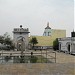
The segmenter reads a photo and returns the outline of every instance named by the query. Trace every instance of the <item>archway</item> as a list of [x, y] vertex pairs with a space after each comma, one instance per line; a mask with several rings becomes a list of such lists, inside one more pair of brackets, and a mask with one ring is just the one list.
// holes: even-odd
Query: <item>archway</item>
[[25, 38], [21, 36], [17, 38], [17, 50], [25, 50]]

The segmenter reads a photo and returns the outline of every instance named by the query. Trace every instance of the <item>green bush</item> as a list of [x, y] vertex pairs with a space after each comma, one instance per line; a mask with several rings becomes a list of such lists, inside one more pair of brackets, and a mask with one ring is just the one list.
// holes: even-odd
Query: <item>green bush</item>
[[32, 63], [36, 63], [38, 59], [36, 56], [31, 56], [30, 61]]
[[53, 42], [53, 48], [54, 50], [58, 50], [59, 48], [59, 44], [58, 39], [55, 39]]
[[10, 56], [6, 56], [5, 59], [5, 61], [8, 61], [12, 58]]

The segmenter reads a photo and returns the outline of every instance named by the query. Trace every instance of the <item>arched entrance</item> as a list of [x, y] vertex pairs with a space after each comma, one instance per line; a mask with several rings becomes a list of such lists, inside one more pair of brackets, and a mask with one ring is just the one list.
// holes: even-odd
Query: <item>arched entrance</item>
[[25, 50], [25, 38], [23, 37], [18, 37], [17, 40], [17, 50]]

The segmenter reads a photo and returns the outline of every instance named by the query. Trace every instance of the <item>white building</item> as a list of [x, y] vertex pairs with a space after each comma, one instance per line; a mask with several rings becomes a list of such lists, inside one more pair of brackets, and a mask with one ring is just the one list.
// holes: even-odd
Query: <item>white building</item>
[[49, 22], [48, 21], [47, 26], [44, 31], [43, 36], [51, 36], [52, 32], [52, 30], [49, 26]]
[[22, 25], [20, 25], [20, 28], [14, 28], [13, 33], [13, 41], [15, 45], [16, 48], [18, 49], [22, 43], [23, 46], [25, 50], [26, 49], [28, 48], [29, 38], [28, 32], [29, 34], [29, 29], [27, 28], [22, 28]]
[[75, 53], [75, 37], [67, 37], [63, 38], [60, 38], [58, 39], [59, 43], [59, 50], [61, 51], [68, 52], [72, 54]]

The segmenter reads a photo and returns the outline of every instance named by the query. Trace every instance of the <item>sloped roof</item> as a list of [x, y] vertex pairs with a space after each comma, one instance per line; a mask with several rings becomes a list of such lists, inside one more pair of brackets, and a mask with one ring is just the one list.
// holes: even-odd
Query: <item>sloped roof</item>
[[48, 25], [45, 29], [51, 29]]
[[36, 46], [53, 46], [53, 41], [57, 38], [61, 38], [66, 37], [66, 30], [60, 30], [52, 29], [52, 35], [50, 36], [30, 36], [29, 40], [30, 39], [33, 37], [36, 37], [38, 41], [38, 45], [37, 43]]

